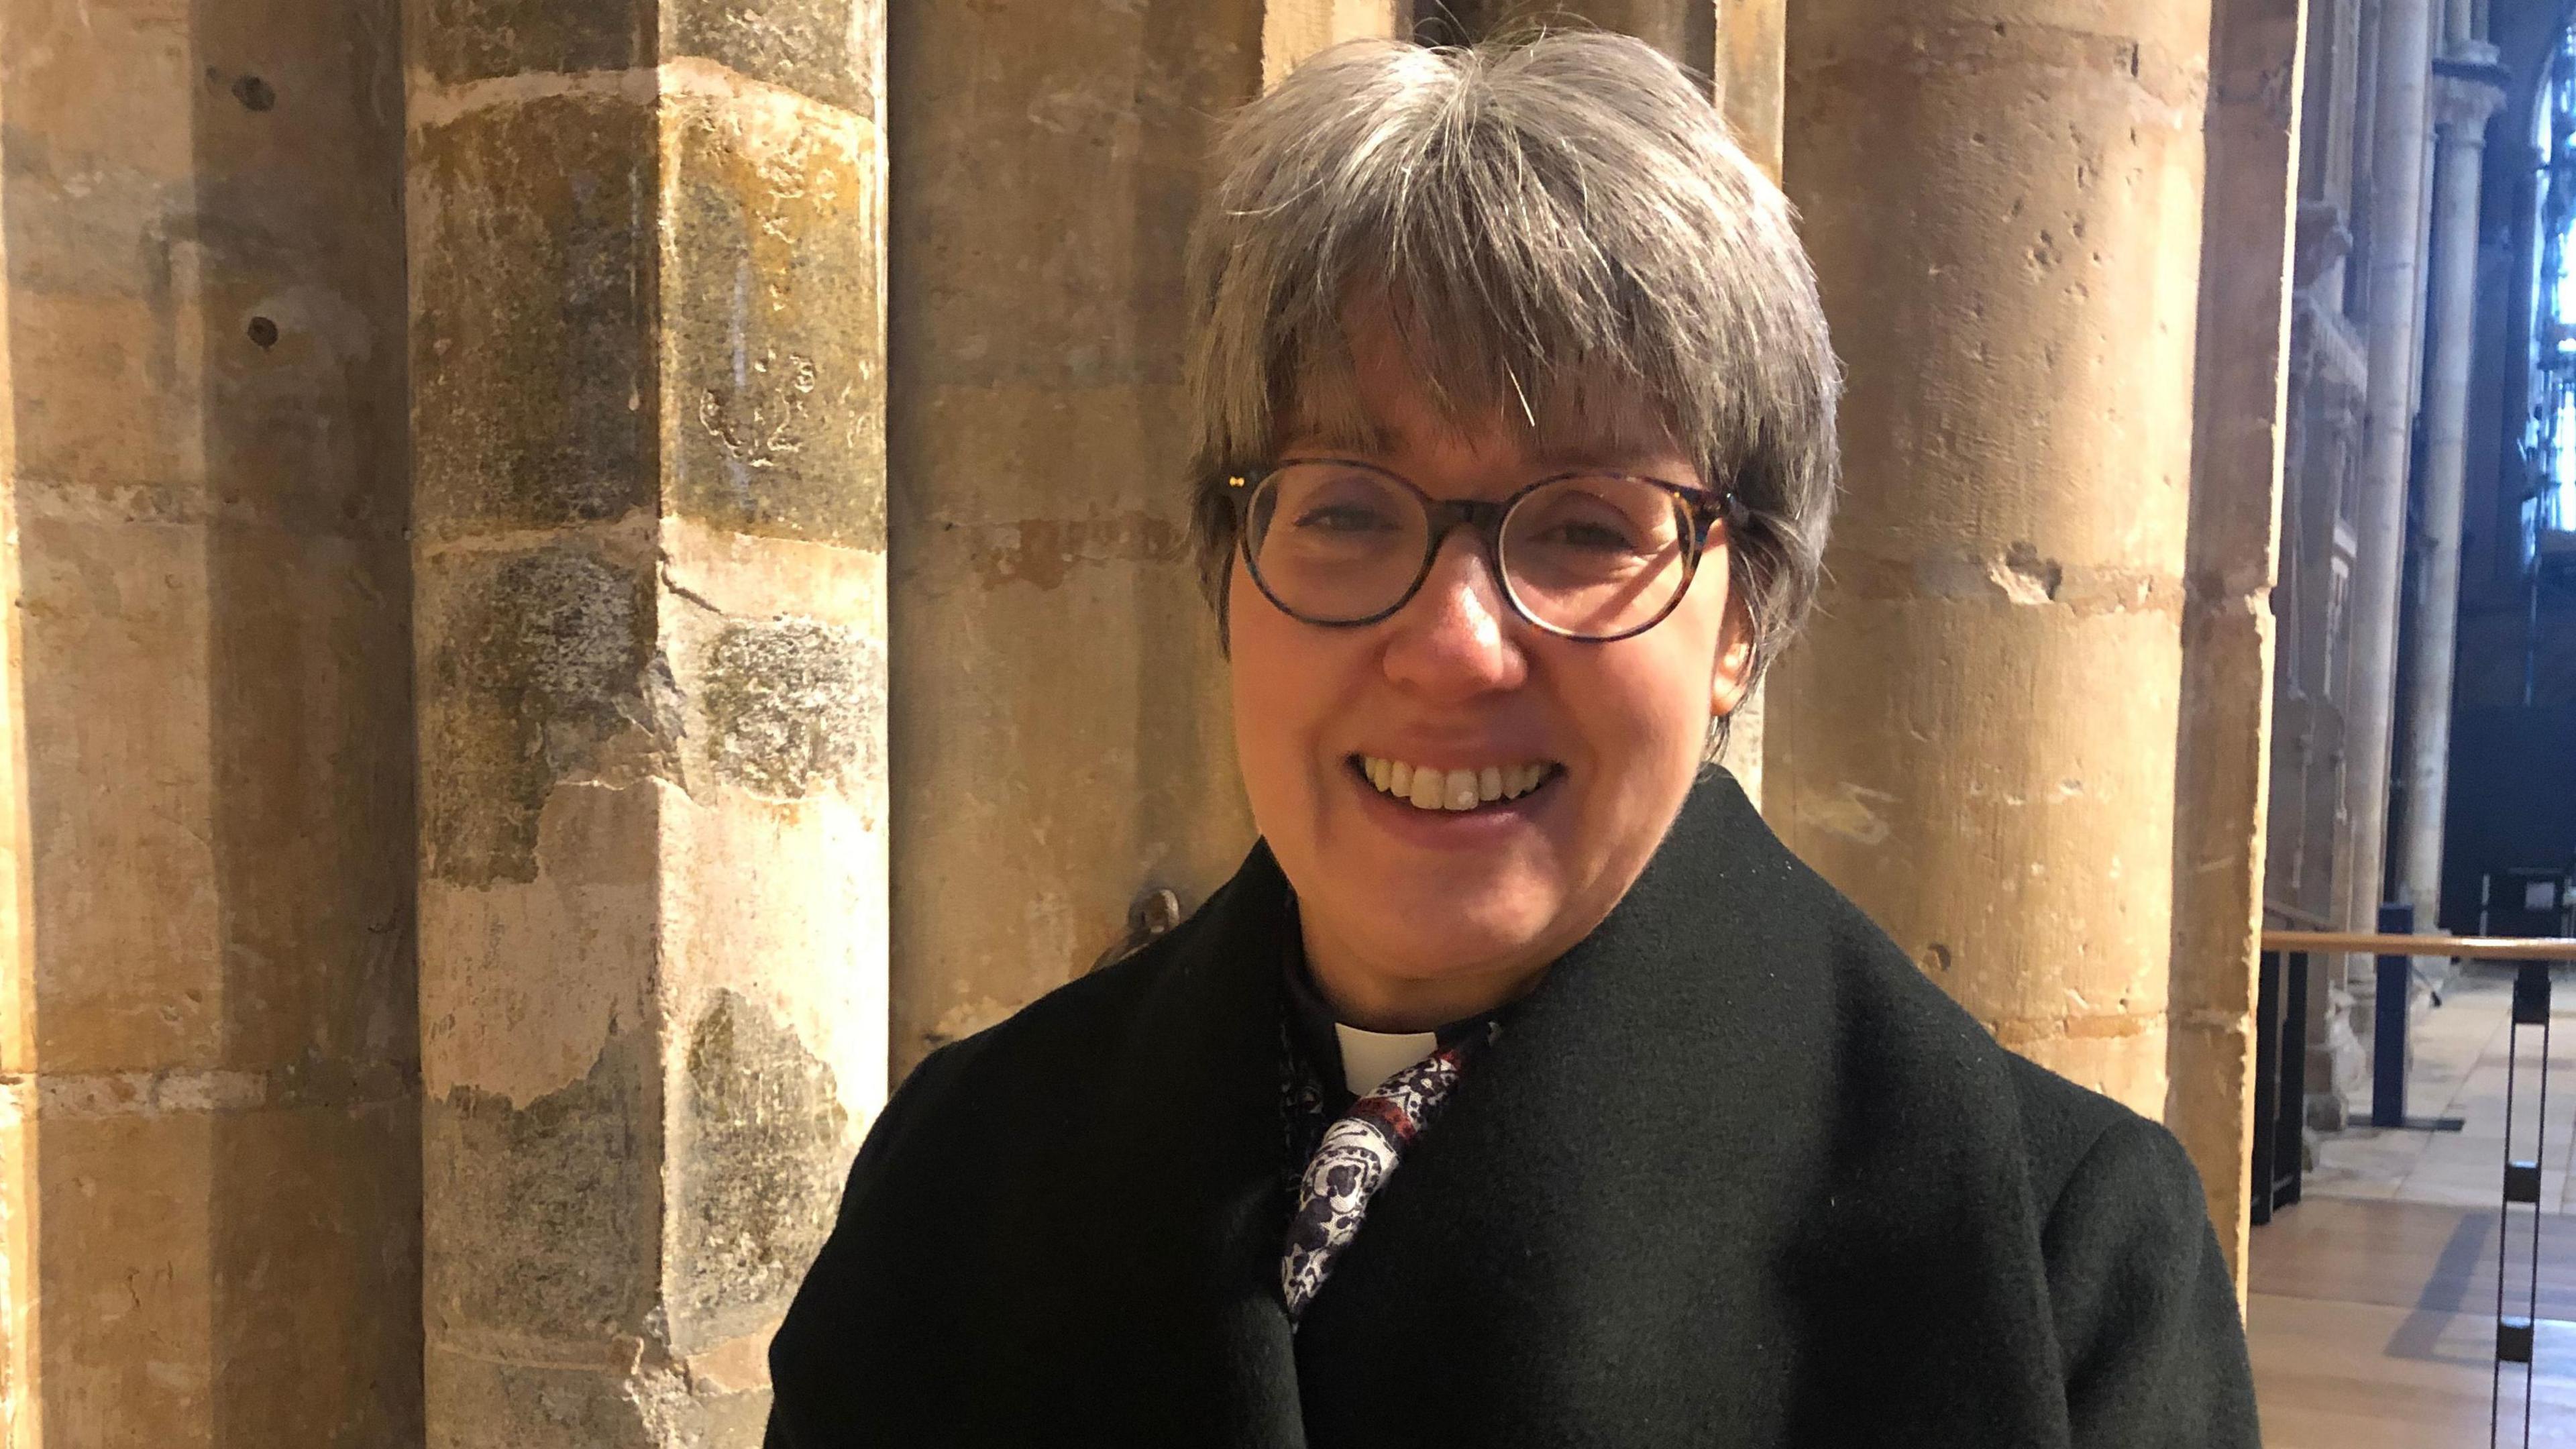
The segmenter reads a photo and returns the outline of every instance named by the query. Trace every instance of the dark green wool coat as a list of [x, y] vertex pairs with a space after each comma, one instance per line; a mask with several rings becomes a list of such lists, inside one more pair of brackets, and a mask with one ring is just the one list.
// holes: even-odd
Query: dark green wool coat
[[1903, 1446], [1907, 1449], [2227, 1449], [2257, 1441], [2240, 1317], [2191, 1165], [2163, 1128], [2004, 1051], [1851, 904], [1780, 845], [1729, 777], [1699, 786], [1647, 871], [1602, 927], [1550, 969], [1373, 1201], [1364, 1227], [1292, 1335], [1276, 1276], [1285, 1224], [1281, 944], [1294, 907], [1266, 848], [1191, 919], [1152, 947], [930, 1057], [897, 1092], [858, 1155], [836, 1227], [774, 1343], [771, 1449], [957, 1445]]

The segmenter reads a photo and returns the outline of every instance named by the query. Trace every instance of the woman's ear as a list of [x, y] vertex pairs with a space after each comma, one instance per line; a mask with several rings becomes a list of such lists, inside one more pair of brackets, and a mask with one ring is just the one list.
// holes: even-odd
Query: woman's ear
[[1742, 703], [1749, 687], [1754, 654], [1754, 633], [1751, 620], [1740, 593], [1733, 593], [1728, 600], [1720, 650], [1712, 675], [1712, 718], [1729, 717]]

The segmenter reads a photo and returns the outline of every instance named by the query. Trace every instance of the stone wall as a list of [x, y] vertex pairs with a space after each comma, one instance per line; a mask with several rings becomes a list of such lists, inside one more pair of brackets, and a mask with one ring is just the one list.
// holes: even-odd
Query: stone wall
[[278, 0], [223, 6], [12, 0], [0, 7], [0, 223], [5, 223], [8, 371], [25, 385], [8, 394], [18, 566], [4, 775], [28, 814], [6, 857], [30, 908], [13, 918], [6, 1054], [14, 1286], [10, 1443], [71, 1445], [401, 1444], [420, 1438], [419, 1216], [410, 722], [400, 75], [391, 3]]

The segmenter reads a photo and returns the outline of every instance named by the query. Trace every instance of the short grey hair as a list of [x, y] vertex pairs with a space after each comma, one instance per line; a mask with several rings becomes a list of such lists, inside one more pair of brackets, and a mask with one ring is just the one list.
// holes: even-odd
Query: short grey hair
[[1194, 537], [1205, 582], [1222, 621], [1238, 524], [1227, 479], [1264, 468], [1292, 433], [1367, 442], [1345, 322], [1357, 304], [1389, 319], [1434, 400], [1453, 418], [1518, 417], [1535, 431], [1618, 428], [1636, 411], [1738, 500], [1729, 540], [1734, 584], [1749, 608], [1757, 676], [1793, 633], [1814, 595], [1839, 469], [1834, 420], [1840, 381], [1814, 279], [1785, 198], [1741, 150], [1702, 87], [1651, 46], [1614, 34], [1563, 32], [1469, 50], [1361, 40], [1322, 51], [1226, 122], [1214, 155], [1219, 175], [1191, 237]]

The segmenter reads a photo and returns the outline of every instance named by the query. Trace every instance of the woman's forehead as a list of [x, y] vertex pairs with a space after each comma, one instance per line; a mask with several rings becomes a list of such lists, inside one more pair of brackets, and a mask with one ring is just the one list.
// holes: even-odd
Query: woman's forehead
[[1461, 448], [1548, 468], [1615, 467], [1680, 450], [1666, 411], [1632, 383], [1578, 374], [1526, 386], [1511, 378], [1472, 388], [1419, 367], [1367, 367], [1319, 367], [1305, 372], [1279, 412], [1281, 451], [1320, 449], [1384, 458]]

